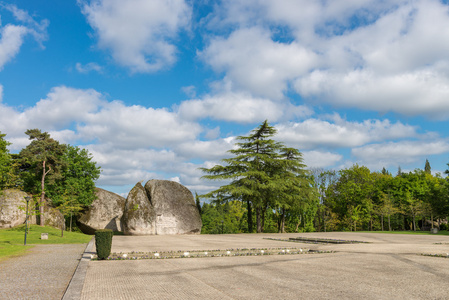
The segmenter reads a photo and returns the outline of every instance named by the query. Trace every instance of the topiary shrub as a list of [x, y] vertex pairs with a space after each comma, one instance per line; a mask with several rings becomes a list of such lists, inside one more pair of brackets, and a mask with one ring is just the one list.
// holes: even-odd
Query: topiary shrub
[[107, 258], [110, 255], [111, 251], [113, 232], [112, 230], [108, 229], [100, 229], [102, 230], [97, 230], [95, 233], [95, 242], [98, 259], [102, 260]]

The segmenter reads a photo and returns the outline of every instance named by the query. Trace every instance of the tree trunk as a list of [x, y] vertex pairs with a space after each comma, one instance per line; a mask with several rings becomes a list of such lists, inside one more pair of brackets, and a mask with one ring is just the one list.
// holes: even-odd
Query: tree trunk
[[433, 212], [431, 212], [431, 227], [433, 230], [434, 226], [433, 213]]
[[391, 226], [390, 219], [390, 215], [388, 215], [388, 221], [389, 231], [391, 231]]
[[245, 201], [247, 202], [248, 215], [248, 232], [251, 233], [253, 232], [253, 227], [252, 210], [251, 203], [249, 199]]
[[46, 162], [44, 159], [43, 164], [43, 170], [41, 182], [41, 197], [39, 207], [39, 214], [40, 226], [44, 226], [44, 211], [45, 193], [45, 177], [51, 170], [51, 166], [47, 172], [46, 169]]
[[261, 215], [261, 210], [259, 206], [257, 206], [256, 209], [256, 219], [257, 233], [261, 233], [262, 232]]
[[301, 215], [299, 215], [299, 220], [297, 224], [296, 225], [295, 233], [296, 231], [297, 233], [302, 220]]
[[414, 231], [416, 231], [416, 227], [415, 214], [413, 214], [413, 227]]
[[323, 209], [323, 222], [324, 232], [326, 232], [326, 217], [325, 213], [326, 213], [325, 209]]
[[381, 230], [384, 231], [384, 217], [382, 213], [381, 216]]
[[281, 229], [281, 233], [285, 233], [285, 209], [283, 206], [282, 210]]

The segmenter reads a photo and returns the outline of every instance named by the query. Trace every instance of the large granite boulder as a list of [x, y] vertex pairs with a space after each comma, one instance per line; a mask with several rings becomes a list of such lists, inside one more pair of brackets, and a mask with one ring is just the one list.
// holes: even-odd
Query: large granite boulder
[[85, 234], [94, 234], [97, 229], [110, 229], [114, 231], [123, 231], [121, 220], [125, 207], [126, 199], [112, 192], [110, 192], [100, 188], [96, 188], [95, 192], [96, 198], [85, 212], [80, 217], [78, 220], [79, 227]]
[[148, 198], [145, 190], [141, 183], [137, 183], [129, 193], [125, 205], [125, 210], [122, 219], [124, 234], [131, 235], [152, 235], [156, 234], [156, 213], [149, 199]]
[[200, 215], [192, 194], [186, 187], [176, 182], [164, 180], [150, 180], [145, 185], [145, 189], [149, 199], [156, 213], [156, 234], [160, 235], [171, 234], [200, 234], [202, 225], [202, 223]]
[[[25, 223], [26, 216], [25, 212], [26, 204], [25, 197], [28, 195], [25, 192], [13, 189], [8, 189], [0, 191], [0, 228], [10, 228]], [[18, 208], [22, 206], [22, 209]]]
[[[25, 223], [26, 215], [25, 211], [26, 209], [26, 202], [25, 197], [29, 195], [25, 192], [13, 189], [8, 189], [6, 190], [0, 191], [0, 228], [11, 228]], [[51, 200], [46, 197], [44, 207], [44, 225], [48, 226], [59, 227], [63, 224], [64, 217], [60, 211], [50, 205]], [[38, 224], [37, 220], [38, 216], [30, 214], [29, 219], [31, 224]], [[31, 207], [28, 208], [32, 211]]]

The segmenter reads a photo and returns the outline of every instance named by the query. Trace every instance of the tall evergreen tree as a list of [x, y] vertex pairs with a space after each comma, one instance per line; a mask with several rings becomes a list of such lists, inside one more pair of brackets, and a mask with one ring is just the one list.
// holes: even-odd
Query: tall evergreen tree
[[431, 174], [431, 167], [429, 162], [428, 159], [426, 159], [424, 171], [426, 172], [424, 173]]
[[230, 180], [231, 182], [203, 196], [209, 198], [222, 199], [226, 201], [238, 199], [246, 202], [247, 212], [248, 231], [252, 232], [253, 228], [252, 219], [252, 211], [255, 210], [256, 220], [256, 232], [263, 232], [265, 218], [268, 207], [286, 209], [291, 207], [293, 199], [296, 199], [303, 177], [305, 165], [302, 162], [301, 154], [298, 150], [287, 147], [271, 138], [276, 134], [276, 129], [270, 125], [267, 120], [260, 125], [247, 136], [240, 136], [236, 139], [242, 142], [236, 143], [237, 148], [229, 151], [234, 157], [222, 160], [224, 165], [217, 165], [209, 169], [202, 168], [203, 172], [208, 173], [203, 178], [214, 180]]

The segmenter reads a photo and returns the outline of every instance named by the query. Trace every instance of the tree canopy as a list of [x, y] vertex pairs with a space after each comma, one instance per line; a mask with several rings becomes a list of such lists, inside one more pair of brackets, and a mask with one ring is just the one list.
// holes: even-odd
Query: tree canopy
[[[217, 165], [211, 168], [201, 168], [203, 172], [208, 173], [203, 178], [214, 180], [225, 180], [229, 182], [218, 189], [201, 196], [207, 198], [211, 198], [220, 203], [235, 200], [242, 200], [246, 205], [247, 213], [248, 231], [253, 232], [253, 209], [256, 216], [256, 232], [263, 232], [267, 213], [271, 210], [280, 209], [280, 219], [285, 220], [285, 210], [300, 207], [296, 204], [306, 198], [302, 190], [311, 188], [306, 175], [305, 166], [302, 161], [302, 155], [298, 150], [287, 147], [271, 138], [276, 134], [276, 129], [265, 120], [260, 126], [250, 132], [249, 136], [241, 136], [237, 137], [236, 149], [228, 150], [234, 157], [222, 159], [223, 165]], [[281, 232], [284, 222], [280, 221], [280, 228]]]

